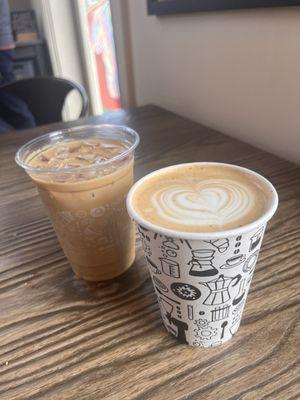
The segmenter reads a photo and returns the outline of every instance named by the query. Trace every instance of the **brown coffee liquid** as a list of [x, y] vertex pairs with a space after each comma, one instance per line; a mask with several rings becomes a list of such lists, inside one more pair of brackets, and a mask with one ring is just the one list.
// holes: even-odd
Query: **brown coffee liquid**
[[133, 161], [132, 157], [116, 161], [106, 166], [98, 165], [124, 152], [127, 146], [119, 141], [90, 139], [92, 140], [83, 140], [66, 141], [44, 148], [31, 155], [29, 163], [38, 170], [30, 175], [37, 185], [43, 202], [46, 207], [62, 247], [76, 274], [81, 278], [92, 281], [107, 280], [119, 275], [129, 268], [134, 261], [135, 253], [134, 247], [135, 239], [134, 227], [126, 211], [125, 204], [125, 198], [133, 182]]
[[132, 204], [137, 213], [146, 220], [158, 226], [177, 231], [192, 232], [216, 232], [239, 227], [250, 223], [261, 217], [268, 207], [272, 194], [262, 179], [249, 174], [245, 171], [227, 166], [221, 166], [197, 164], [186, 164], [188, 165], [176, 166], [158, 172], [147, 179], [135, 190]]

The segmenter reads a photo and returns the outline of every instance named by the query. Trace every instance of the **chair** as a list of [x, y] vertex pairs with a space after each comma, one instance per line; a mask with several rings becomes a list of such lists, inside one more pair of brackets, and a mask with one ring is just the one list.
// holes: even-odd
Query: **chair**
[[0, 90], [14, 94], [25, 102], [33, 115], [35, 119], [36, 125], [50, 124], [50, 123], [62, 121], [62, 112], [65, 100], [69, 92], [75, 89], [79, 92], [82, 100], [82, 106], [79, 118], [86, 116], [89, 102], [85, 89], [78, 83], [65, 79], [53, 77], [37, 77], [21, 80], [0, 86]]

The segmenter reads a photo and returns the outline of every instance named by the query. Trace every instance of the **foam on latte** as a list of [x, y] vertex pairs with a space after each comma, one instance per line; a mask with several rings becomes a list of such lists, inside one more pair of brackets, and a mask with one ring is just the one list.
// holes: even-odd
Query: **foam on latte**
[[133, 198], [133, 207], [141, 217], [154, 224], [170, 229], [191, 232], [205, 232], [220, 231], [233, 228], [253, 222], [265, 212], [271, 196], [269, 189], [262, 179], [258, 179], [246, 172], [229, 166], [194, 164], [189, 164], [181, 166], [175, 166], [170, 169], [164, 170], [148, 178], [135, 190]]

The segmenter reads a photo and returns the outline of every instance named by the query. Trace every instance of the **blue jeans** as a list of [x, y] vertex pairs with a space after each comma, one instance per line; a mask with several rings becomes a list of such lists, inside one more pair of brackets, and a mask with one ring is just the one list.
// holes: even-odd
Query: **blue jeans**
[[24, 129], [34, 127], [35, 123], [34, 117], [23, 100], [3, 88], [1, 86], [15, 81], [15, 76], [13, 68], [13, 56], [14, 50], [0, 50], [0, 133], [10, 131], [16, 129]]
[[[6, 91], [0, 87], [0, 122], [2, 118], [2, 131], [3, 132], [8, 130], [19, 129], [24, 129], [31, 128], [35, 126], [35, 122], [34, 118], [32, 114], [28, 108], [26, 103], [16, 96]], [[8, 129], [10, 125], [14, 129]]]
[[0, 84], [4, 84], [9, 83], [15, 80], [15, 76], [13, 68], [13, 59], [14, 51], [15, 50], [12, 49], [8, 50], [0, 50]]

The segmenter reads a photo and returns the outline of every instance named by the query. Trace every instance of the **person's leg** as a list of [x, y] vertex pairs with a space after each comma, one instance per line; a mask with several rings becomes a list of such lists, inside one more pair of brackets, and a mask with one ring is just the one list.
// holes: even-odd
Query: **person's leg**
[[13, 130], [15, 129], [4, 120], [0, 117], [0, 134], [3, 133], [5, 133]]
[[[32, 114], [28, 108], [27, 104], [15, 95], [4, 89], [0, 87], [0, 118], [6, 122], [7, 126], [10, 126], [16, 129], [23, 129], [30, 128], [35, 126], [35, 122], [34, 118]], [[15, 81], [15, 76], [13, 68], [13, 48], [8, 50], [0, 50], [0, 84], [6, 84]]]
[[31, 128], [36, 126], [34, 118], [32, 114], [28, 108], [27, 104], [19, 98], [13, 94], [6, 91], [0, 88], [0, 118], [6, 121], [6, 123], [12, 126], [16, 129], [24, 129]]
[[0, 50], [0, 82], [1, 84], [5, 84], [11, 82], [15, 80], [15, 75], [13, 67], [13, 56], [14, 52], [13, 48], [8, 50]]

